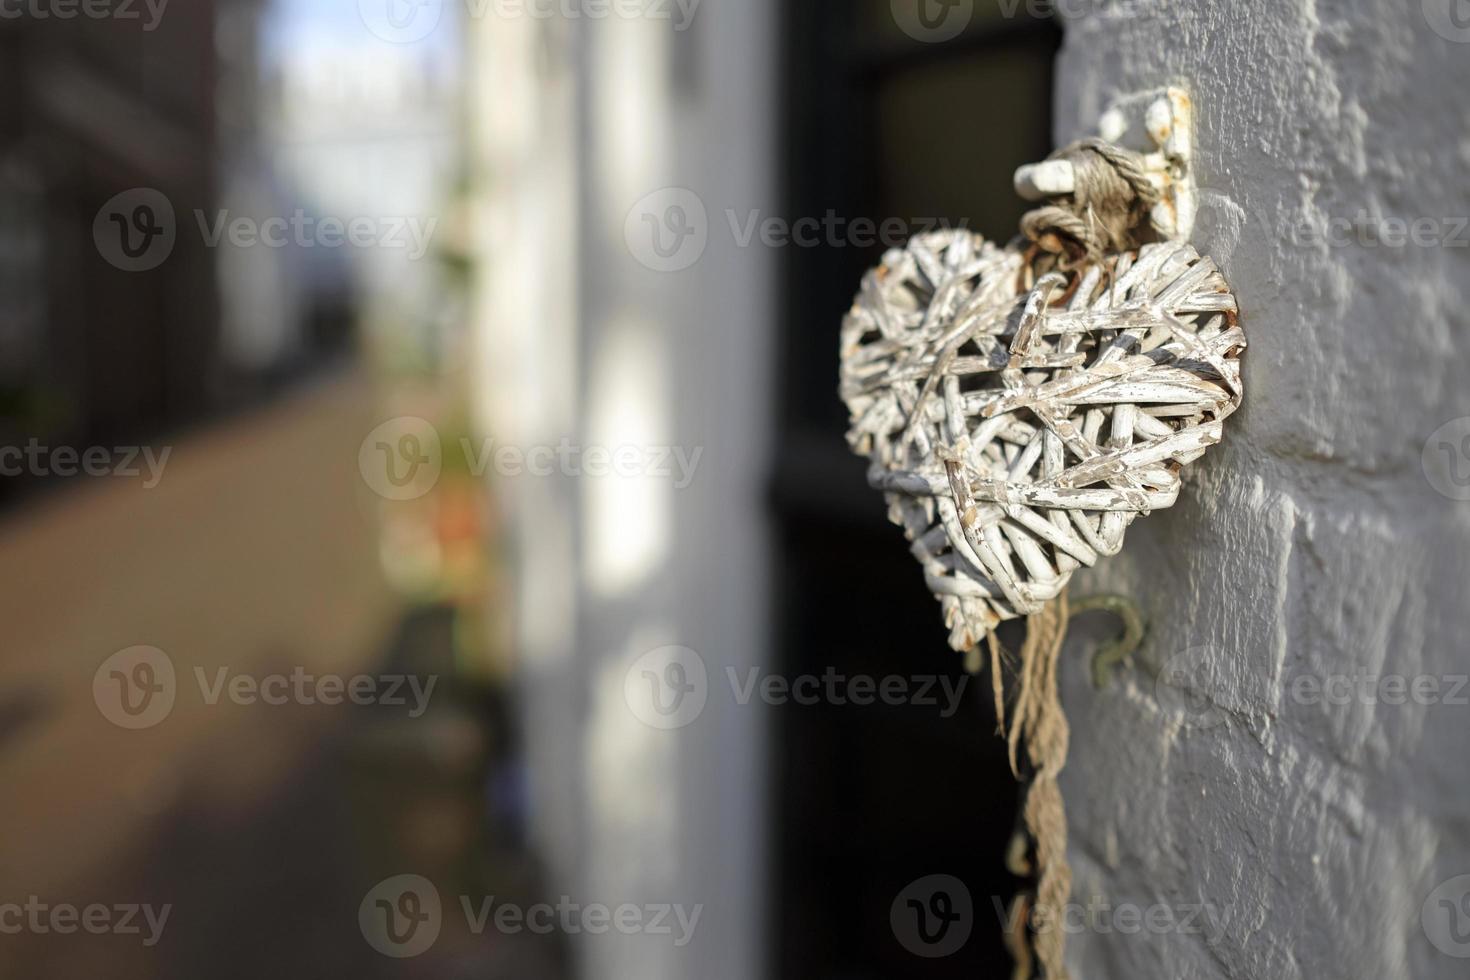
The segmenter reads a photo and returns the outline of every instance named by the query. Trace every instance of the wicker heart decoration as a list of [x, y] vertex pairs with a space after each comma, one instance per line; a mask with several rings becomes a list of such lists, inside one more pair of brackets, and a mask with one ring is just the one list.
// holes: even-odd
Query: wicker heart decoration
[[1175, 503], [1182, 468], [1220, 440], [1223, 421], [1241, 404], [1239, 357], [1245, 346], [1234, 298], [1213, 263], [1179, 241], [1148, 244], [1070, 273], [1049, 272], [1030, 285], [1027, 258], [1016, 246], [1000, 247], [966, 230], [946, 230], [917, 236], [867, 273], [841, 331], [840, 392], [850, 412], [849, 445], [870, 460], [869, 483], [887, 495], [890, 519], [904, 528], [930, 588], [940, 600], [952, 648], [969, 651], [1003, 620], [1035, 613], [1065, 588], [1074, 570], [1120, 550], [1125, 530], [1135, 517]]

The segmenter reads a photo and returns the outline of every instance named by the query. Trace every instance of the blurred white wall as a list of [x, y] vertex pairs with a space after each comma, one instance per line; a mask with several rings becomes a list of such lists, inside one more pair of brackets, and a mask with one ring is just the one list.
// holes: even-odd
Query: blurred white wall
[[[552, 890], [581, 903], [702, 905], [693, 941], [681, 948], [661, 935], [574, 935], [578, 975], [589, 978], [749, 978], [763, 975], [766, 751], [761, 713], [730, 698], [724, 672], [763, 663], [768, 646], [764, 501], [771, 406], [771, 333], [775, 320], [775, 272], [771, 249], [740, 248], [718, 224], [725, 209], [774, 208], [777, 49], [772, 3], [696, 5], [692, 17], [533, 18], [487, 16], [470, 24], [474, 116], [474, 223], [480, 267], [475, 285], [477, 420], [483, 434], [506, 446], [677, 447], [698, 463], [688, 487], [661, 475], [504, 477], [495, 482], [513, 532], [519, 644], [535, 841], [550, 863]], [[624, 684], [637, 658], [667, 644], [693, 649], [707, 666], [710, 696], [698, 718], [669, 731], [648, 725], [628, 704]], [[670, 218], [671, 187], [691, 190], [699, 206], [682, 213], [705, 244], [693, 265], [659, 272], [639, 237], [645, 229], [639, 202], [653, 195], [652, 223]]]

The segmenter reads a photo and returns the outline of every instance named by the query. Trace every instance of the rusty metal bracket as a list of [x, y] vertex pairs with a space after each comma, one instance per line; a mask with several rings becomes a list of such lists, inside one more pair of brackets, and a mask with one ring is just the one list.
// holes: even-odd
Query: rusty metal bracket
[[[1193, 102], [1183, 88], [1168, 87], [1131, 94], [1118, 99], [1099, 117], [1098, 136], [1142, 155], [1149, 177], [1161, 194], [1150, 215], [1155, 232], [1164, 239], [1187, 239], [1192, 231], [1197, 205], [1193, 169]], [[1072, 164], [1064, 160], [1050, 160], [1022, 166], [1016, 171], [1014, 181], [1018, 195], [1033, 202], [1071, 193], [1076, 185]]]

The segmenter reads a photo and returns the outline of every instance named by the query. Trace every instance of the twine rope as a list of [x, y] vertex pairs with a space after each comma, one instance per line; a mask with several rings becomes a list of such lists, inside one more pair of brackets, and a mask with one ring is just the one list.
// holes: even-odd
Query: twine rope
[[[1070, 732], [1059, 694], [1057, 669], [1069, 622], [1068, 598], [1065, 590], [1027, 619], [1026, 635], [1019, 657], [1018, 694], [1007, 737], [1013, 774], [1020, 776], [1017, 760], [1018, 745], [1023, 739], [1031, 776], [1025, 791], [1022, 818], [1034, 849], [1035, 896], [1018, 898], [1019, 907], [1028, 910], [1039, 907], [1051, 915], [1053, 927], [1035, 932], [1028, 938], [1023, 931], [1012, 939], [1014, 947], [1027, 946], [1048, 980], [1065, 980], [1065, 933], [1054, 926], [1070, 896], [1072, 875], [1066, 856], [1067, 829], [1064, 802], [1057, 780], [1068, 753]], [[1030, 977], [1031, 955], [1017, 956], [1017, 977]]]
[[1075, 176], [1074, 191], [1025, 213], [1020, 224], [1022, 234], [1046, 252], [1066, 256], [1071, 264], [1100, 262], [1106, 253], [1124, 251], [1140, 244], [1135, 233], [1160, 195], [1149, 178], [1140, 155], [1093, 136], [1073, 143], [1047, 157], [1071, 162]]

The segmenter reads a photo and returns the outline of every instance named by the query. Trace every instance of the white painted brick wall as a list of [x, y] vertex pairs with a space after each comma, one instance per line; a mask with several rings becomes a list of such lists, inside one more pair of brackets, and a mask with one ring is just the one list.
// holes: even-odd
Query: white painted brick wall
[[[1057, 95], [1059, 143], [1089, 131], [1113, 94], [1181, 82], [1196, 95], [1200, 181], [1206, 204], [1194, 241], [1218, 257], [1239, 298], [1248, 339], [1246, 400], [1220, 447], [1196, 466], [1177, 507], [1133, 525], [1124, 554], [1074, 585], [1073, 596], [1107, 588], [1141, 598], [1151, 631], [1137, 663], [1100, 694], [1089, 687], [1079, 639], [1070, 646], [1063, 696], [1075, 730], [1063, 787], [1068, 800], [1077, 903], [1214, 907], [1186, 930], [1082, 931], [1071, 938], [1071, 966], [1078, 978], [1464, 979], [1470, 964], [1430, 942], [1420, 911], [1438, 884], [1470, 871], [1470, 706], [1450, 678], [1470, 672], [1470, 506], [1435, 492], [1420, 461], [1426, 439], [1444, 422], [1470, 414], [1470, 234], [1453, 219], [1470, 214], [1470, 34], [1448, 16], [1454, 0], [1254, 0], [1120, 0], [1069, 20]], [[1379, 686], [1338, 705], [1298, 688], [1298, 677], [1374, 677], [1392, 674], [1440, 678], [1433, 704], [1390, 704]], [[1430, 219], [1436, 229], [1398, 247], [1339, 225], [1325, 243], [1299, 230], [1360, 213], [1379, 218]], [[1152, 667], [1193, 661], [1192, 684], [1207, 701], [1154, 681]], [[1470, 934], [1470, 902], [1457, 921]]]

